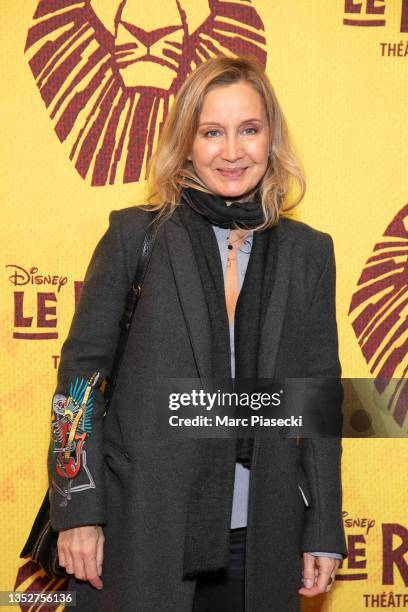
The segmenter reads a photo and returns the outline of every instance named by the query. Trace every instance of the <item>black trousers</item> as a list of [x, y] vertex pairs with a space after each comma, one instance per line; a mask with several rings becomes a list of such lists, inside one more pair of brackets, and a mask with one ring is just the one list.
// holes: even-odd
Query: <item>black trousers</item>
[[198, 577], [192, 612], [244, 612], [245, 582], [245, 557], [246, 527], [241, 528], [232, 529], [230, 535], [230, 559], [228, 571], [211, 573]]

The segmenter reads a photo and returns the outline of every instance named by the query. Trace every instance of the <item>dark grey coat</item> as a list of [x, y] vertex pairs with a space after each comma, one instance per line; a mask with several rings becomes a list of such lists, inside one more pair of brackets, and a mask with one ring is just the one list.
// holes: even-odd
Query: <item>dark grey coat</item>
[[[53, 488], [51, 496], [52, 527], [58, 530], [86, 524], [103, 523], [106, 540], [102, 592], [84, 582], [71, 579], [70, 588], [77, 591], [77, 610], [92, 612], [191, 612], [196, 581], [182, 580], [183, 548], [187, 501], [198, 460], [195, 439], [165, 440], [157, 434], [154, 409], [160, 378], [210, 376], [210, 323], [189, 237], [176, 211], [160, 229], [133, 325], [113, 401], [104, 422], [102, 394], [95, 387], [90, 429], [85, 441], [86, 461], [73, 483], [93, 482], [94, 486], [75, 491], [68, 502]], [[341, 513], [341, 442], [337, 439], [289, 439], [257, 439], [255, 443], [248, 517], [246, 571], [246, 612], [290, 612], [300, 609], [301, 551], [336, 551], [347, 555]], [[301, 222], [282, 218], [276, 230], [280, 234], [277, 270], [261, 340], [261, 378], [340, 376], [335, 305], [335, 266], [332, 237]], [[133, 207], [110, 213], [110, 225], [93, 254], [69, 334], [62, 349], [56, 393], [69, 396], [69, 383], [98, 371], [101, 380], [109, 373], [117, 340], [119, 320], [128, 286], [132, 278], [150, 214]], [[67, 483], [56, 474], [56, 452], [51, 443], [48, 464], [50, 479], [60, 487]], [[298, 484], [307, 496], [309, 507], [304, 504]]]

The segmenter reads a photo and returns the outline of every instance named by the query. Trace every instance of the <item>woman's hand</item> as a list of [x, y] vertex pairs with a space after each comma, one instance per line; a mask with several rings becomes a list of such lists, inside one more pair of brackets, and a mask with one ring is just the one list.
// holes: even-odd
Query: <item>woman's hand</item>
[[303, 580], [304, 586], [299, 589], [299, 593], [307, 597], [313, 597], [319, 594], [330, 591], [335, 579], [335, 574], [341, 562], [340, 560], [332, 557], [316, 556], [306, 552], [303, 555]]
[[104, 537], [102, 527], [98, 525], [87, 525], [60, 531], [57, 543], [58, 550], [59, 564], [64, 567], [67, 573], [72, 574], [78, 579], [87, 580], [97, 589], [103, 589], [103, 584], [100, 576], [102, 572]]

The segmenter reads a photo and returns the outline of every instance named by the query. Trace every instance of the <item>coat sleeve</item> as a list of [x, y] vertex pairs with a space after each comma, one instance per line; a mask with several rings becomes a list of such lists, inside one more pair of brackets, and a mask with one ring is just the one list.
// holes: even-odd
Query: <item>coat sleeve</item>
[[[319, 551], [336, 552], [347, 557], [347, 551], [342, 516], [342, 497], [341, 464], [342, 449], [341, 438], [329, 436], [318, 438], [304, 438], [301, 442], [301, 460], [306, 473], [312, 496], [312, 504], [306, 513], [302, 543], [302, 551]], [[308, 378], [323, 377], [340, 379], [341, 373], [338, 351], [338, 339], [336, 315], [336, 273], [333, 241], [330, 235], [322, 234], [325, 244], [325, 256], [322, 271], [318, 280], [309, 313], [309, 324], [306, 331], [308, 342]], [[337, 409], [342, 411], [340, 404]]]
[[47, 463], [48, 467], [51, 527], [56, 531], [89, 524], [104, 524], [106, 520], [104, 485], [102, 436], [104, 406], [103, 395], [100, 386], [106, 376], [110, 373], [119, 334], [118, 324], [123, 311], [130, 280], [126, 264], [124, 244], [121, 233], [121, 211], [111, 211], [109, 219], [109, 226], [97, 245], [87, 269], [80, 296], [67, 337], [62, 347], [57, 378], [57, 384], [51, 405], [51, 432]]

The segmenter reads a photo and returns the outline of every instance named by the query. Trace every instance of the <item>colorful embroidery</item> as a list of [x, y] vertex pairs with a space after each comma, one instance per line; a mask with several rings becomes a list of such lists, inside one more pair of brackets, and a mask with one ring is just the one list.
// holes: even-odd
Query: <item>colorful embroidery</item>
[[[53, 451], [56, 456], [56, 465], [55, 470], [57, 475], [67, 483], [59, 486], [53, 478], [52, 485], [66, 500], [71, 499], [71, 493], [96, 487], [86, 461], [85, 441], [92, 434], [92, 418], [94, 394], [93, 389], [96, 385], [99, 378], [99, 372], [94, 372], [89, 380], [76, 378], [75, 383], [70, 382], [69, 397], [55, 393], [52, 404], [53, 412], [51, 425], [53, 445]], [[73, 485], [73, 479], [77, 479], [80, 474], [84, 476], [78, 479], [84, 482]]]

